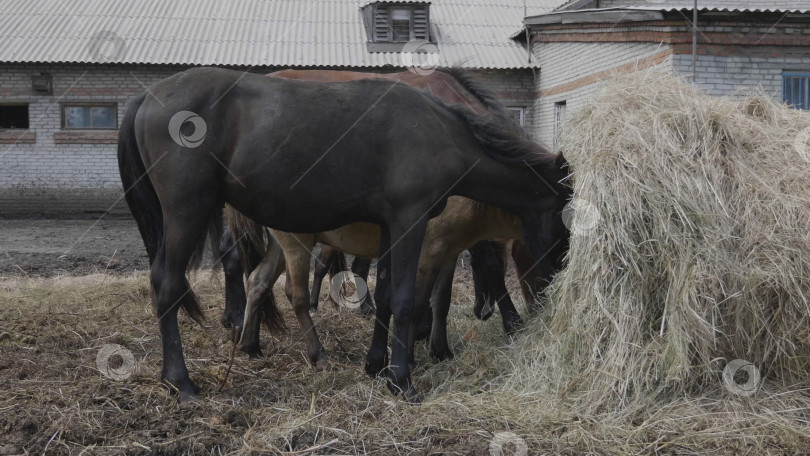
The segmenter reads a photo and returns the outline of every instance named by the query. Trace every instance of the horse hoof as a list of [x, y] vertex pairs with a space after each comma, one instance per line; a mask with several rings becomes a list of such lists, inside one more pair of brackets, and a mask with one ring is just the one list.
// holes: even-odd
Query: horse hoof
[[421, 398], [419, 394], [412, 386], [408, 386], [407, 388], [403, 389], [399, 387], [395, 384], [393, 380], [389, 379], [388, 383], [388, 387], [392, 394], [397, 397], [402, 399], [410, 404], [421, 404]]
[[180, 404], [187, 403], [191, 403], [195, 402], [199, 400], [199, 398], [197, 394], [193, 394], [181, 391], [179, 394], [178, 400]]
[[439, 360], [440, 361], [451, 360], [454, 358], [454, 354], [449, 348], [435, 349], [432, 348], [430, 352], [431, 356]]
[[474, 307], [474, 315], [480, 320], [485, 321], [489, 319], [494, 313], [494, 307], [489, 304], [485, 299], [479, 299], [481, 298], [475, 300]]
[[164, 377], [163, 382], [169, 389], [170, 394], [178, 393], [178, 399], [180, 403], [192, 402], [198, 400], [198, 396], [200, 389], [197, 385], [188, 379], [174, 382], [165, 378]]
[[255, 360], [260, 359], [264, 356], [258, 344], [245, 345], [241, 344], [238, 347], [240, 351], [244, 352], [248, 355], [250, 360]]
[[367, 359], [365, 365], [365, 370], [368, 376], [372, 378], [376, 378], [381, 377], [384, 373], [386, 369], [388, 363], [387, 356], [381, 360], [375, 360]]
[[365, 301], [360, 309], [361, 316], [368, 317], [375, 315], [376, 311], [374, 307], [370, 305], [366, 305]]
[[234, 343], [239, 343], [241, 339], [242, 335], [242, 328], [239, 326], [235, 326], [231, 328], [231, 341]]
[[231, 329], [232, 325], [231, 318], [228, 316], [223, 315], [220, 320], [220, 323], [224, 329]]
[[328, 359], [318, 359], [313, 365], [313, 367], [316, 372], [320, 372], [327, 371], [332, 369], [332, 364], [330, 363]]
[[521, 330], [523, 329], [524, 325], [522, 319], [518, 318], [517, 320], [510, 321], [504, 324], [504, 330], [507, 336], [513, 337]]

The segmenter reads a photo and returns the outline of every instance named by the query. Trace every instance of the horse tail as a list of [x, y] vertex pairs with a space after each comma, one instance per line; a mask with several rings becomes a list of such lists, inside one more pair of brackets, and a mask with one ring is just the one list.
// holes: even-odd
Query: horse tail
[[485, 108], [489, 113], [492, 119], [514, 133], [526, 137], [530, 136], [525, 130], [508, 112], [492, 91], [487, 88], [469, 72], [459, 67], [451, 67], [449, 68], [439, 68], [439, 70], [445, 73], [457, 81], [464, 89], [475, 97]]
[[[118, 155], [119, 171], [127, 204], [136, 222], [147, 252], [151, 266], [162, 246], [163, 236], [163, 216], [161, 204], [142, 159], [137, 144], [135, 132], [135, 118], [138, 111], [145, 98], [145, 94], [141, 94], [129, 103], [119, 130], [117, 157]], [[201, 323], [204, 319], [203, 313], [196, 299], [182, 299], [180, 303], [190, 317]]]
[[[257, 267], [264, 257], [265, 253], [270, 249], [277, 249], [279, 258], [283, 259], [283, 253], [280, 246], [266, 228], [246, 216], [231, 206], [226, 204], [224, 211], [224, 216], [233, 240], [238, 250], [246, 278]], [[269, 330], [282, 330], [286, 328], [283, 316], [280, 311], [271, 290], [260, 304], [260, 319]]]
[[334, 259], [329, 266], [329, 273], [330, 279], [342, 272], [348, 271], [349, 267], [347, 262], [345, 253], [339, 250]]
[[270, 235], [266, 229], [231, 206], [226, 203], [224, 211], [224, 216], [229, 230], [239, 253], [245, 275], [249, 276], [252, 271], [256, 268], [263, 258], [263, 254], [269, 246], [270, 240]]

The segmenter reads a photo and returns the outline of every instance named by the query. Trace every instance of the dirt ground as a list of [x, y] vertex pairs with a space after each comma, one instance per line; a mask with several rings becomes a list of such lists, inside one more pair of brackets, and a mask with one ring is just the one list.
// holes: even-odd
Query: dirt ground
[[67, 275], [84, 275], [94, 273], [125, 274], [148, 269], [148, 260], [134, 220], [130, 219], [0, 219], [0, 276], [52, 277]]
[[[228, 332], [219, 325], [224, 289], [221, 273], [201, 269], [191, 281], [208, 319], [202, 327], [181, 314], [181, 332], [191, 377], [201, 388], [201, 401], [183, 405], [159, 382], [161, 342], [150, 303], [146, 256], [134, 222], [127, 220], [0, 220], [0, 454], [136, 454], [140, 455], [223, 454], [488, 454], [492, 436], [509, 424], [493, 417], [493, 423], [457, 420], [455, 404], [437, 401], [448, 378], [468, 378], [474, 391], [487, 387], [487, 378], [495, 378], [494, 361], [474, 348], [508, 345], [497, 315], [488, 322], [477, 321], [471, 313], [472, 283], [467, 261], [461, 260], [461, 271], [456, 275], [449, 338], [457, 359], [440, 363], [430, 358], [425, 344], [419, 344], [414, 382], [427, 401], [417, 408], [394, 398], [381, 381], [368, 378], [362, 366], [374, 324], [354, 310], [325, 305], [313, 317], [333, 367], [325, 372], [315, 372], [309, 367], [297, 322], [283, 294], [281, 280], [274, 290], [289, 329], [285, 334], [262, 334], [265, 357], [255, 362], [238, 352], [225, 382], [232, 346]], [[98, 365], [101, 354], [110, 346], [121, 346], [131, 354], [133, 363], [122, 379], [105, 376]], [[111, 369], [123, 369], [127, 362], [120, 354], [107, 358]], [[320, 302], [327, 302], [326, 286]]]

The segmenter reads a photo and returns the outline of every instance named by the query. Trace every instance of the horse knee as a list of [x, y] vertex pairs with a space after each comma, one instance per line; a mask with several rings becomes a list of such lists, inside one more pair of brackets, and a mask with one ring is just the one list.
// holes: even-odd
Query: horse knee
[[243, 272], [241, 265], [241, 261], [238, 253], [233, 248], [225, 252], [220, 252], [221, 256], [221, 261], [225, 275], [230, 277], [231, 276], [240, 276]]
[[177, 310], [176, 302], [182, 298], [188, 288], [185, 278], [173, 278], [162, 272], [157, 273], [153, 272], [151, 276], [150, 281], [154, 295], [154, 305], [159, 314], [162, 314], [173, 309]]

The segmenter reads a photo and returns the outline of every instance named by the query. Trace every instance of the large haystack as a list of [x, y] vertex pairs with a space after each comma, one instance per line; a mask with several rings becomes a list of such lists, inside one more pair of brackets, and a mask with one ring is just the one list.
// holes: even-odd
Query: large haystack
[[710, 97], [673, 77], [657, 73], [642, 73], [611, 82], [598, 98], [574, 116], [563, 139], [564, 151], [574, 170], [573, 181], [576, 197], [569, 265], [555, 280], [545, 325], [525, 342], [526, 369], [551, 372], [555, 384], [536, 387], [574, 397], [593, 410], [621, 408], [637, 398], [672, 398], [724, 386], [723, 371], [731, 360], [742, 359], [725, 370], [730, 374], [745, 362], [752, 364], [725, 381], [728, 392], [748, 396], [760, 388], [756, 376], [784, 385], [806, 384], [810, 374], [810, 143], [810, 116], [756, 95], [740, 101]]

